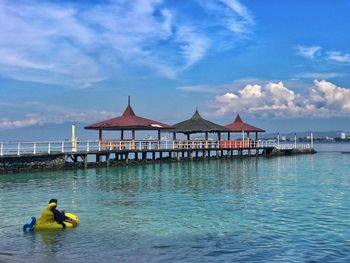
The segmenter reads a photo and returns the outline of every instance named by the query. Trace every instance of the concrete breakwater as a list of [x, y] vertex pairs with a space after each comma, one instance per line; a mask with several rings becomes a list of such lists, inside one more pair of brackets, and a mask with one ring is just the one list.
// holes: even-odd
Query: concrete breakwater
[[203, 161], [223, 159], [246, 158], [267, 157], [304, 154], [313, 154], [317, 152], [312, 148], [302, 149], [279, 149], [271, 147], [264, 148], [232, 150], [230, 149], [220, 150], [214, 149], [203, 151], [193, 150], [153, 151], [109, 151], [94, 153], [64, 153], [14, 156], [6, 156], [0, 157], [0, 173], [14, 173], [26, 171], [34, 171], [60, 169], [69, 169], [86, 168], [103, 167], [125, 165], [132, 165], [150, 163], [175, 162], [188, 161]]

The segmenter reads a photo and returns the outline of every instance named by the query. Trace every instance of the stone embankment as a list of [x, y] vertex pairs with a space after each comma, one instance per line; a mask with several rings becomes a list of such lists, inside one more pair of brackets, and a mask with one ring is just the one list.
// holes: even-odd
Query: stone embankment
[[280, 156], [291, 155], [308, 154], [313, 154], [317, 153], [315, 149], [311, 148], [301, 149], [280, 149], [274, 148], [269, 155], [270, 156]]
[[65, 167], [65, 156], [62, 154], [55, 155], [44, 155], [26, 156], [22, 156], [0, 157], [0, 173], [8, 173], [26, 171], [37, 170], [41, 170], [60, 169]]

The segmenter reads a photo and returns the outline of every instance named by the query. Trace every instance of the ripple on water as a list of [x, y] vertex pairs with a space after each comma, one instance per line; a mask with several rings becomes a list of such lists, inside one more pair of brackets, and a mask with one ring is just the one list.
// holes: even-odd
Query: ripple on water
[[[100, 169], [17, 174], [0, 176], [0, 261], [29, 262], [97, 262], [124, 261], [131, 262], [217, 262], [350, 262], [350, 179], [347, 172], [348, 159], [338, 153], [307, 156], [296, 156], [266, 159], [260, 158], [188, 163], [158, 164]], [[79, 214], [81, 225], [74, 230], [44, 231], [33, 233], [22, 233], [21, 228], [33, 215], [38, 217], [49, 199], [54, 197], [59, 199], [59, 208]]]

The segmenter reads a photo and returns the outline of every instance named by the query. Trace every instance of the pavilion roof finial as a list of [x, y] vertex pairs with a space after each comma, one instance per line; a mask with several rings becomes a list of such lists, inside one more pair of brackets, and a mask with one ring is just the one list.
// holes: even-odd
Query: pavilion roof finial
[[131, 103], [130, 102], [130, 94], [128, 97], [128, 105], [129, 107]]

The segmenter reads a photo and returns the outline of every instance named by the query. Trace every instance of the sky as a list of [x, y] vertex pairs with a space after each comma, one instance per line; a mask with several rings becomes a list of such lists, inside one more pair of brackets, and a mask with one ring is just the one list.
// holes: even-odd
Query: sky
[[231, 123], [238, 112], [245, 121], [269, 131], [344, 130], [350, 131], [350, 15], [350, 1], [346, 0], [263, 0], [186, 0], [109, 0], [84, 1], [72, 0], [0, 0], [0, 130], [10, 133], [19, 129], [25, 131], [34, 126], [56, 127], [60, 124], [75, 122], [89, 124], [116, 116], [122, 113], [127, 103], [127, 95], [131, 96], [132, 105], [137, 115], [172, 124], [190, 118], [197, 107], [204, 118], [224, 125]]

